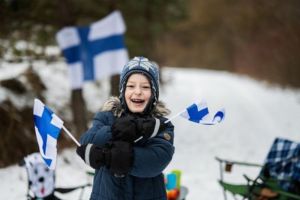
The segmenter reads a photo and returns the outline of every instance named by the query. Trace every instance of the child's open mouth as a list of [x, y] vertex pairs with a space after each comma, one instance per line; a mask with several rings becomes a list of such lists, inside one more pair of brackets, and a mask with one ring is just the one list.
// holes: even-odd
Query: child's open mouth
[[145, 101], [146, 100], [138, 99], [131, 99], [132, 102], [136, 105], [142, 105]]

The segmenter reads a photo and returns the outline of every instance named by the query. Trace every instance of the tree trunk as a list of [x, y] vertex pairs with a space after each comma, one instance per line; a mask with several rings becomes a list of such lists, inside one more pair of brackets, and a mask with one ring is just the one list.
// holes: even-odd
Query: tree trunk
[[110, 82], [111, 87], [110, 94], [112, 96], [117, 96], [118, 98], [119, 94], [119, 87], [118, 89], [120, 79], [119, 75], [113, 75], [112, 77], [111, 75]]
[[[71, 107], [73, 118], [73, 122], [75, 129], [75, 137], [77, 137], [78, 138], [81, 134], [87, 130], [87, 115], [85, 102], [82, 93], [82, 89], [75, 89], [77, 90], [72, 90], [71, 95]], [[58, 24], [62, 27], [63, 27], [71, 25], [75, 25], [74, 10], [72, 10], [72, 6], [68, 6], [72, 3], [70, 0], [66, 0], [62, 1], [57, 0], [57, 4], [59, 5], [58, 10], [58, 12], [61, 17], [60, 24]]]
[[75, 135], [78, 137], [84, 132], [87, 130], [86, 108], [84, 99], [82, 93], [82, 89], [75, 89], [77, 90], [72, 90], [71, 99], [71, 104], [73, 115], [73, 120], [75, 127]]

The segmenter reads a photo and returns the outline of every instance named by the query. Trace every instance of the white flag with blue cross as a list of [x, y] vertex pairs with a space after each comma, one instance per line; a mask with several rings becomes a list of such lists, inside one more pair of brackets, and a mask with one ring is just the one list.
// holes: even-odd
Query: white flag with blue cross
[[60, 132], [63, 126], [63, 121], [54, 113], [38, 99], [34, 99], [34, 108], [33, 112], [34, 118], [34, 123], [36, 136], [38, 143], [40, 153], [47, 166], [51, 169], [55, 169], [57, 153], [57, 140], [60, 134]]
[[75, 27], [65, 27], [56, 34], [56, 39], [65, 57], [68, 64], [71, 80], [71, 85], [72, 89], [77, 89], [82, 87], [84, 81], [88, 81], [100, 79], [111, 76], [112, 75], [121, 73], [123, 66], [127, 63], [129, 59], [127, 50], [125, 46], [124, 37], [126, 27], [120, 11], [115, 11], [102, 19], [93, 23], [89, 26]]
[[182, 112], [181, 111], [180, 116], [185, 118], [193, 122], [205, 125], [214, 125], [223, 121], [225, 116], [225, 110], [223, 109], [218, 110], [215, 114], [214, 113], [212, 118], [212, 116], [205, 101], [203, 101], [197, 104], [194, 103], [188, 107]]

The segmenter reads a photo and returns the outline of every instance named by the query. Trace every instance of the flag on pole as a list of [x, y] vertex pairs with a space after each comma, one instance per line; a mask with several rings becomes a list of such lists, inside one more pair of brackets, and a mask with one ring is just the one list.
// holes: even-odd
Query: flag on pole
[[112, 75], [121, 73], [122, 68], [129, 61], [127, 50], [124, 41], [124, 34], [126, 30], [125, 24], [120, 11], [115, 11], [102, 19], [93, 23], [89, 26], [81, 27], [66, 27], [60, 30], [56, 35], [56, 39], [64, 55], [69, 66], [69, 70], [71, 78], [71, 83], [72, 89], [81, 88], [84, 81], [87, 81], [101, 79]]
[[182, 112], [181, 111], [180, 116], [189, 120], [193, 122], [205, 125], [214, 125], [223, 121], [225, 116], [225, 110], [223, 109], [221, 109], [214, 114], [212, 118], [211, 117], [209, 110], [205, 101], [200, 102], [202, 103], [195, 104], [195, 103], [191, 105]]
[[57, 152], [57, 140], [60, 134], [61, 129], [63, 126], [63, 121], [54, 113], [38, 99], [35, 99], [34, 102], [34, 111], [33, 109], [34, 119], [35, 131], [39, 147], [40, 153], [47, 166], [51, 169], [55, 169]]

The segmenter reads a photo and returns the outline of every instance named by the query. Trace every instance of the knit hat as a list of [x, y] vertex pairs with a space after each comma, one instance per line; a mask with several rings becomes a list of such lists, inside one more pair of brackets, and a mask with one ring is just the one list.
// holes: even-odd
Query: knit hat
[[120, 92], [120, 99], [123, 106], [124, 104], [126, 109], [128, 107], [127, 106], [125, 102], [125, 88], [128, 79], [131, 74], [136, 73], [140, 73], [145, 75], [149, 80], [151, 85], [152, 95], [150, 99], [150, 107], [150, 111], [156, 103], [157, 103], [159, 95], [159, 74], [158, 65], [155, 63], [148, 60], [147, 58], [143, 57], [135, 57], [129, 61], [124, 67], [121, 73], [120, 78], [119, 90]]

